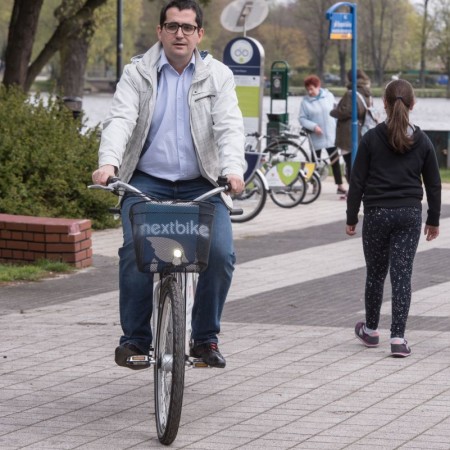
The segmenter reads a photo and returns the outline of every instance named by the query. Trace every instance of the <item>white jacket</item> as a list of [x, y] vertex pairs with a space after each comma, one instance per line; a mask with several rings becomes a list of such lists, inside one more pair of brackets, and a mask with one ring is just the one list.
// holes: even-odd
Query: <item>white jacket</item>
[[[245, 155], [244, 151], [245, 139], [242, 114], [238, 106], [233, 73], [227, 66], [208, 55], [204, 57], [195, 49], [195, 69], [188, 97], [190, 108], [190, 127], [200, 169], [203, 176], [215, 184], [219, 175], [235, 174], [243, 176], [245, 165]], [[162, 45], [158, 42], [141, 57], [133, 58], [132, 63], [125, 66], [123, 74], [117, 86], [109, 114], [104, 122], [99, 151], [99, 166], [110, 164], [119, 169], [118, 176], [125, 182], [129, 181], [138, 163], [150, 126], [156, 102], [157, 69]]]

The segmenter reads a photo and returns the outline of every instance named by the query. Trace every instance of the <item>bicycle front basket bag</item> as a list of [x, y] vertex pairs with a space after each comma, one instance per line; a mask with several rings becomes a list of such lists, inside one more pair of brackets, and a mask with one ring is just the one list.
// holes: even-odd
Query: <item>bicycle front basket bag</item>
[[153, 202], [145, 201], [134, 204], [130, 210], [130, 217], [138, 269], [142, 272], [200, 272], [207, 268], [211, 239], [214, 214], [214, 205], [207, 202]]

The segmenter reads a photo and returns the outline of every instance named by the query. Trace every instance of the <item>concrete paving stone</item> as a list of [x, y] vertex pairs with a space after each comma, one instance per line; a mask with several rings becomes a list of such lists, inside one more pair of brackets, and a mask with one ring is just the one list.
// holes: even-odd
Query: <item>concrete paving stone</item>
[[394, 443], [395, 442], [389, 442], [385, 445], [383, 444], [379, 445], [373, 444], [375, 445], [371, 445], [367, 443], [363, 444], [355, 443], [345, 447], [346, 449], [353, 450], [360, 450], [367, 449], [368, 445], [375, 450], [395, 450], [401, 448], [403, 448]]
[[367, 433], [366, 437], [371, 439], [375, 441], [378, 439], [390, 439], [390, 438], [406, 442], [410, 441], [423, 431], [423, 430], [416, 429], [408, 424], [409, 425], [399, 428], [398, 425], [395, 431], [387, 425], [376, 430], [370, 433]]
[[424, 443], [424, 444], [428, 443], [445, 444], [450, 445], [450, 441], [448, 435], [443, 435], [439, 433], [433, 433], [427, 432], [417, 436], [412, 439], [412, 442], [417, 443]]
[[[187, 449], [192, 450], [196, 449], [197, 450], [210, 449], [212, 444], [208, 442], [199, 441], [185, 447]], [[237, 448], [239, 448], [240, 447], [235, 445], [237, 444], [224, 443], [222, 442], [214, 445], [215, 450], [229, 450]]]
[[[394, 450], [402, 448], [402, 441], [394, 439], [375, 439], [363, 438], [353, 443], [346, 448], [353, 450], [361, 450], [369, 448], [379, 450]], [[408, 444], [405, 448], [410, 448]]]
[[236, 424], [235, 420], [234, 422], [227, 421], [221, 424], [221, 421], [216, 421], [216, 423], [210, 423], [204, 422], [203, 418], [197, 418], [195, 421], [186, 423], [183, 421], [181, 429], [189, 429], [190, 433], [198, 434], [202, 436], [209, 435], [222, 431]]
[[367, 435], [376, 434], [378, 430], [378, 426], [370, 423], [361, 424], [355, 425], [344, 422], [330, 427], [326, 429], [321, 430], [317, 435], [323, 436], [346, 437], [351, 437], [352, 439], [361, 438]]
[[333, 443], [334, 444], [322, 443], [316, 443], [307, 441], [307, 442], [302, 443], [293, 447], [291, 447], [292, 449], [313, 450], [325, 450], [330, 449], [339, 450], [344, 448], [348, 448], [347, 445], [343, 444], [340, 447], [339, 444]]
[[329, 436], [321, 434], [317, 434], [319, 435], [312, 436], [303, 444], [318, 444], [320, 443], [326, 445], [334, 443], [339, 449], [339, 447], [351, 444], [355, 442], [356, 438], [352, 436]]
[[72, 436], [70, 440], [65, 437], [55, 436], [57, 437], [53, 437], [41, 440], [39, 442], [35, 442], [25, 447], [30, 450], [44, 449], [71, 450], [77, 448], [84, 444], [89, 443], [92, 438], [87, 436]]
[[275, 441], [271, 440], [271, 441], [264, 439], [259, 439], [239, 447], [239, 450], [262, 450], [260, 449], [269, 450], [284, 450], [293, 448], [291, 442], [281, 441]]
[[30, 434], [24, 435], [20, 434], [20, 430], [19, 432], [8, 434], [9, 435], [0, 436], [0, 448], [4, 449], [3, 448], [7, 446], [12, 446], [18, 448], [24, 448], [32, 444], [34, 444], [38, 441], [42, 439], [42, 437]]
[[449, 443], [415, 443], [414, 440], [410, 441], [405, 445], [398, 447], [400, 449], [425, 449], [448, 450], [449, 446]]
[[309, 427], [297, 424], [297, 428], [294, 432], [286, 431], [286, 427], [280, 428], [274, 431], [268, 433], [258, 440], [263, 442], [267, 440], [268, 441], [274, 441], [279, 440], [283, 442], [290, 442], [292, 446], [301, 442], [306, 442], [310, 438], [316, 434], [315, 430]]
[[214, 433], [214, 438], [217, 438], [225, 440], [234, 440], [235, 438], [240, 440], [242, 439], [248, 442], [254, 439], [257, 439], [265, 434], [266, 434], [266, 430], [252, 429], [248, 427], [241, 425], [236, 425], [231, 427]]

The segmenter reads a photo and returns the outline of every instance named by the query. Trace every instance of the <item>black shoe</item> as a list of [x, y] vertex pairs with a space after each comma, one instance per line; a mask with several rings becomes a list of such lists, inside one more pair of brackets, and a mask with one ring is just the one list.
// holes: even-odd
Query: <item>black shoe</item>
[[148, 367], [148, 365], [132, 365], [127, 363], [127, 358], [131, 356], [142, 355], [146, 354], [133, 344], [129, 343], [124, 344], [119, 346], [115, 350], [115, 360], [116, 364], [120, 366], [129, 368], [133, 370], [138, 370], [143, 369]]
[[217, 343], [213, 342], [208, 342], [201, 344], [195, 345], [191, 348], [190, 353], [190, 357], [200, 358], [207, 364], [212, 367], [223, 368], [225, 367], [226, 363], [225, 359], [219, 351]]
[[404, 343], [400, 344], [391, 344], [391, 355], [394, 357], [406, 357], [410, 356], [411, 352], [411, 350], [408, 344], [406, 339], [405, 338]]

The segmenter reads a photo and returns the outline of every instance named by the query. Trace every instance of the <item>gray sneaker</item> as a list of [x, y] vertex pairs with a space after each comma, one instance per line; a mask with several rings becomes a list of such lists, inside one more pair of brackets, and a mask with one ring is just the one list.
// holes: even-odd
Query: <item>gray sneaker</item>
[[355, 334], [358, 339], [367, 347], [377, 347], [379, 344], [379, 336], [372, 336], [366, 333], [364, 330], [365, 323], [363, 322], [358, 322], [355, 327]]
[[410, 356], [411, 352], [411, 350], [407, 343], [406, 338], [403, 344], [391, 344], [391, 355], [394, 357], [405, 357]]

